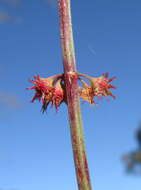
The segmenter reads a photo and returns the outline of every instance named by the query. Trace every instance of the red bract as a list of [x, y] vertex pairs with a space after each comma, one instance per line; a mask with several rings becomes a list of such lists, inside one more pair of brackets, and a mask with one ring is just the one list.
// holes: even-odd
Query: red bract
[[56, 110], [58, 110], [58, 108], [60, 105], [64, 100], [64, 93], [60, 83], [60, 80], [58, 81], [54, 84], [55, 79], [56, 80], [55, 76], [53, 77], [45, 78], [41, 78], [38, 76], [34, 76], [34, 80], [30, 80], [31, 83], [35, 85], [34, 86], [30, 88], [27, 89], [31, 90], [33, 89], [35, 90], [35, 94], [31, 101], [32, 102], [34, 102], [36, 100], [42, 101], [42, 111], [44, 112], [47, 108], [50, 103], [51, 103], [52, 106], [55, 106]]
[[54, 105], [56, 109], [57, 111], [58, 109], [58, 108], [62, 102], [65, 102], [66, 103], [64, 90], [61, 85], [60, 82], [61, 81], [57, 82], [56, 86], [55, 87], [54, 94], [53, 92], [52, 105]]
[[85, 101], [90, 102], [88, 103], [94, 104], [95, 103], [93, 99], [94, 98], [93, 91], [92, 87], [88, 85], [86, 86], [85, 84], [85, 87], [81, 88], [80, 89], [79, 93], [81, 98]]

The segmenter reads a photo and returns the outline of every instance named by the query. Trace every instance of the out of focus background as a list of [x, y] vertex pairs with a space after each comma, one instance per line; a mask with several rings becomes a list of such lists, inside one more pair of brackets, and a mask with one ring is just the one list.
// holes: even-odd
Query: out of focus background
[[[52, 190], [59, 189], [63, 190], [70, 189], [77, 190], [77, 186], [73, 161], [66, 105], [62, 104], [58, 113], [53, 109], [48, 109], [47, 113], [41, 114], [41, 104], [37, 102], [33, 104], [30, 103], [34, 92], [25, 90], [32, 85], [27, 80], [38, 74], [42, 77], [46, 77], [63, 72], [60, 41], [59, 36], [59, 28], [57, 4], [57, 0], [0, 0], [0, 190]], [[77, 66], [80, 72], [96, 77], [100, 76], [102, 73], [109, 72], [111, 77], [116, 76], [117, 80], [112, 83], [118, 87], [112, 92], [116, 96], [116, 100], [109, 98], [98, 101], [96, 107], [82, 102], [81, 106], [82, 110], [86, 144], [90, 171], [92, 181], [92, 185], [95, 190], [139, 190], [141, 187], [141, 175], [133, 171], [134, 166], [138, 168], [137, 171], [141, 167], [136, 156], [140, 149], [139, 142], [137, 135], [141, 120], [141, 52], [141, 0], [92, 0], [86, 1], [76, 0], [72, 0], [72, 13]]]

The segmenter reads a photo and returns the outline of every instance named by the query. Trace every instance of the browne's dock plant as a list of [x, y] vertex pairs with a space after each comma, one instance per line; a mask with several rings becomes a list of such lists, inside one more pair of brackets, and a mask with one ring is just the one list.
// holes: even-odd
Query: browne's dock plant
[[[111, 96], [115, 98], [109, 89], [116, 87], [109, 83], [115, 79], [115, 77], [109, 79], [107, 73], [97, 78], [94, 78], [85, 74], [77, 72], [74, 47], [73, 36], [71, 19], [71, 15], [70, 0], [58, 0], [58, 5], [60, 25], [60, 36], [62, 48], [62, 53], [64, 73], [60, 74], [46, 78], [42, 78], [38, 75], [39, 76], [34, 76], [34, 79], [29, 81], [33, 84], [33, 87], [27, 89], [35, 89], [35, 94], [31, 102], [38, 100], [42, 102], [42, 111], [45, 112], [49, 104], [53, 105], [58, 111], [59, 106], [63, 103], [67, 104], [68, 110], [72, 145], [77, 181], [79, 190], [92, 190], [90, 179], [88, 165], [86, 156], [84, 140], [82, 123], [80, 107], [80, 97], [85, 101], [89, 102], [91, 104], [95, 104], [95, 97], [100, 97]], [[82, 86], [78, 85], [79, 80]], [[90, 82], [88, 84], [85, 79]]]

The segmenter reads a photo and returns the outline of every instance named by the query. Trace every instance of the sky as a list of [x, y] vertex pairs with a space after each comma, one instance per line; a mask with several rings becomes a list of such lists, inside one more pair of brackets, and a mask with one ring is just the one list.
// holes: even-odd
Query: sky
[[[0, 110], [0, 190], [53, 190], [58, 189], [63, 190], [70, 189], [77, 190], [77, 185], [72, 154], [69, 125], [66, 105], [62, 104], [58, 113], [50, 107], [45, 115], [41, 113], [41, 104], [38, 102], [30, 103], [34, 93], [33, 91], [27, 91], [26, 88], [32, 86], [27, 80], [38, 74], [42, 77], [48, 77], [55, 74], [63, 72], [61, 49], [59, 33], [59, 25], [57, 5], [57, 0], [0, 0]], [[97, 77], [108, 71], [111, 77], [116, 76], [117, 80], [112, 83], [118, 87], [112, 91], [116, 97], [115, 101], [111, 98], [100, 100], [97, 106], [93, 106], [86, 103], [81, 103], [86, 146], [92, 184], [93, 189], [98, 190], [139, 190], [141, 186], [141, 176], [128, 175], [125, 171], [125, 166], [121, 159], [123, 154], [136, 150], [138, 146], [135, 137], [135, 132], [141, 120], [141, 102], [140, 104], [141, 92], [140, 86], [141, 76], [141, 4], [141, 0], [90, 0], [88, 1], [72, 0], [72, 12], [73, 28], [77, 65], [79, 72], [88, 74], [92, 76]]]

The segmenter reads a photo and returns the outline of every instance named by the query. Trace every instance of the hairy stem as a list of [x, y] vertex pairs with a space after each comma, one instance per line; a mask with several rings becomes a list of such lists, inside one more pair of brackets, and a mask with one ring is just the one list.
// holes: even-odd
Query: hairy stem
[[71, 137], [73, 152], [76, 173], [78, 185], [78, 189], [81, 190], [91, 190], [91, 187], [89, 174], [87, 161], [86, 157], [84, 141], [83, 132], [82, 122], [81, 115], [79, 98], [77, 80], [78, 80], [78, 76], [77, 74], [75, 57], [74, 46], [72, 29], [71, 16], [70, 4], [70, 0], [58, 0], [58, 4], [60, 20], [60, 34], [62, 47], [63, 63], [64, 68], [65, 84], [66, 91], [67, 97], [68, 110], [69, 118], [70, 125]]

